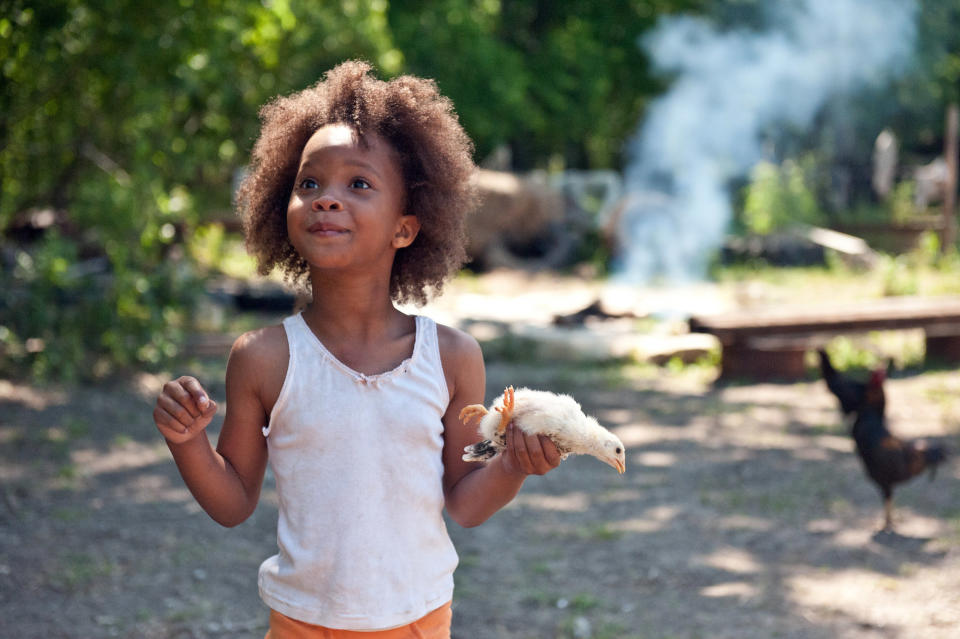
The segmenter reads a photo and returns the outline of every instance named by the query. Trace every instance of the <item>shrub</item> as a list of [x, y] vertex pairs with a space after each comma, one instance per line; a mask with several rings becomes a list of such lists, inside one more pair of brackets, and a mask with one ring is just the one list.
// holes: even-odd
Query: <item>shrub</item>
[[767, 162], [761, 162], [753, 168], [750, 182], [747, 187], [742, 216], [743, 225], [750, 233], [767, 234], [796, 223], [815, 224], [822, 224], [825, 216], [819, 207], [808, 176], [810, 172], [809, 162], [796, 162], [792, 160], [785, 160], [780, 166]]
[[0, 301], [0, 373], [27, 376], [37, 380], [92, 380], [124, 367], [156, 369], [175, 355], [196, 297], [195, 276], [184, 259], [174, 259], [157, 249], [151, 250], [117, 241], [106, 242], [107, 254], [80, 260], [78, 242], [55, 232], [48, 233], [36, 246], [11, 250], [13, 266], [0, 270], [0, 288], [5, 292]]

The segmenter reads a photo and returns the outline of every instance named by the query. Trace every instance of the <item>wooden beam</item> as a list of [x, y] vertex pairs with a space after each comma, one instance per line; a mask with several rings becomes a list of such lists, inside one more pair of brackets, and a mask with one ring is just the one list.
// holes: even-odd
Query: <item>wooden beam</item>
[[691, 317], [688, 322], [690, 331], [712, 333], [722, 342], [729, 343], [748, 337], [794, 335], [875, 330], [895, 330], [907, 328], [924, 328], [941, 327], [951, 334], [958, 333], [960, 325], [960, 296], [944, 297], [895, 297], [832, 305], [770, 307]]

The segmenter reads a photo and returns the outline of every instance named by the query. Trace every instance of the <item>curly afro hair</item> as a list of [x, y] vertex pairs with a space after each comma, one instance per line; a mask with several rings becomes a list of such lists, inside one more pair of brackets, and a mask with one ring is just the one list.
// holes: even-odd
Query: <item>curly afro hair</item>
[[415, 211], [422, 228], [413, 244], [397, 251], [391, 275], [390, 294], [396, 302], [426, 303], [428, 291], [440, 292], [445, 280], [466, 262], [464, 219], [475, 203], [473, 144], [459, 123], [451, 101], [440, 94], [434, 81], [405, 75], [386, 82], [370, 76], [371, 65], [360, 61], [347, 61], [328, 71], [323, 79], [311, 87], [291, 95], [276, 98], [260, 109], [262, 128], [253, 149], [250, 167], [237, 192], [237, 211], [242, 217], [247, 249], [257, 259], [259, 273], [266, 274], [278, 266], [289, 281], [305, 285], [309, 280], [308, 266], [287, 239], [286, 214], [303, 147], [316, 130], [331, 123], [352, 125], [361, 140], [372, 132], [388, 142], [398, 154], [406, 190], [406, 210]]

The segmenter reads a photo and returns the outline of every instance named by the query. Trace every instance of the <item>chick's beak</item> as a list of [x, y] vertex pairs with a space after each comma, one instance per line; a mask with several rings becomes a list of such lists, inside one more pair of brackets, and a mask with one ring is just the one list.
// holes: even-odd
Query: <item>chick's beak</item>
[[617, 457], [612, 459], [604, 459], [605, 463], [616, 469], [619, 474], [623, 474], [625, 471], [625, 462]]

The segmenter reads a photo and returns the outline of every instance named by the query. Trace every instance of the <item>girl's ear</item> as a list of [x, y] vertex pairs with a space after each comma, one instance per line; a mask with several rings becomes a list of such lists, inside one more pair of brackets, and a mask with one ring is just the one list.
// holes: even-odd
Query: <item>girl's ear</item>
[[418, 218], [414, 215], [402, 215], [398, 220], [392, 243], [393, 248], [398, 249], [406, 247], [413, 243], [420, 229], [420, 224]]

